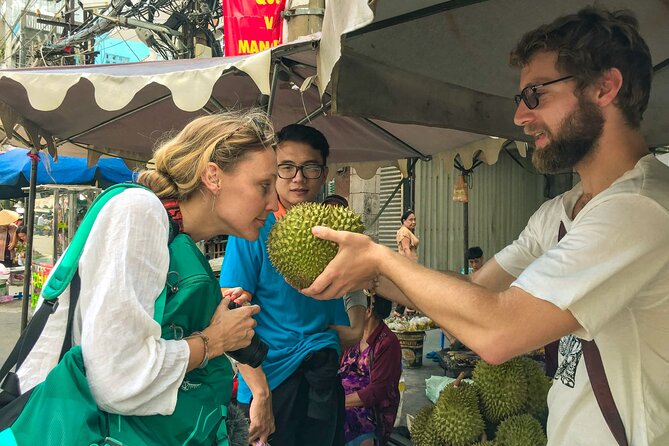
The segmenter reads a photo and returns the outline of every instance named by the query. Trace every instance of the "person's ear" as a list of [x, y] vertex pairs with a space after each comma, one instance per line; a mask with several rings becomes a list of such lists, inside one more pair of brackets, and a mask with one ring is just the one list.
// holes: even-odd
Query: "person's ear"
[[327, 166], [324, 166], [322, 175], [321, 176], [321, 181], [323, 185], [326, 181], [328, 176], [329, 170]]
[[201, 178], [202, 184], [211, 192], [216, 195], [219, 191], [221, 186], [220, 169], [215, 163], [209, 162], [206, 167], [204, 172]]
[[619, 69], [615, 68], [611, 68], [602, 75], [597, 85], [597, 93], [596, 102], [599, 106], [603, 107], [613, 103], [621, 88], [623, 83], [623, 76]]

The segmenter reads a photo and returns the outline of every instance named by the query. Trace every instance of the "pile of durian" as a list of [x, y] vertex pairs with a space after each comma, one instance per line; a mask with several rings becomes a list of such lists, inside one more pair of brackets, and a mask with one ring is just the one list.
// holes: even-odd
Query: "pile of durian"
[[455, 381], [443, 389], [435, 405], [427, 406], [419, 411], [411, 424], [411, 438], [413, 446], [546, 446], [545, 426], [548, 412], [546, 400], [552, 381], [547, 377], [539, 364], [530, 358], [522, 356], [500, 365], [491, 365], [481, 360], [477, 363], [473, 373], [473, 384], [462, 381], [463, 373]]

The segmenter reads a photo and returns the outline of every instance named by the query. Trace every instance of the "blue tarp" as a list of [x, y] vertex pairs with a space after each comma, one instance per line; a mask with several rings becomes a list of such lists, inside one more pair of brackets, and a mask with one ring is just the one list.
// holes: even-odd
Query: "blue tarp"
[[[54, 162], [52, 156], [40, 150], [40, 162], [38, 163], [37, 180], [37, 185], [52, 184], [94, 184], [98, 182], [103, 188], [112, 184], [133, 180], [133, 173], [120, 158], [108, 158], [100, 159], [94, 167], [87, 167], [87, 159], [81, 158], [59, 156], [58, 162]], [[0, 198], [26, 196], [20, 189], [29, 185], [31, 165], [31, 159], [27, 156], [28, 150], [17, 148], [0, 155]]]

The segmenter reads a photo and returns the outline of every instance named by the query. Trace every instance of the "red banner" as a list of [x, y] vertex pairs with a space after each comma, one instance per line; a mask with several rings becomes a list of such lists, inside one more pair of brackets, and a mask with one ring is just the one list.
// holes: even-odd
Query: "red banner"
[[283, 21], [281, 17], [285, 0], [222, 0], [224, 20], [224, 32], [225, 56], [235, 56], [255, 53], [279, 45], [282, 40]]

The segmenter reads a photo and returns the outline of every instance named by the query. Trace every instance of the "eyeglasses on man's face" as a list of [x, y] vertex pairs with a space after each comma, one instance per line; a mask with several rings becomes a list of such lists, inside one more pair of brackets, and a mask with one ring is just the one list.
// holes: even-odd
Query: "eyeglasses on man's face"
[[278, 177], [284, 179], [294, 179], [298, 171], [301, 172], [303, 177], [307, 179], [319, 179], [322, 175], [324, 170], [324, 166], [314, 163], [298, 165], [290, 163], [283, 163], [278, 165]]
[[540, 94], [537, 90], [540, 88], [545, 87], [552, 84], [571, 79], [574, 76], [570, 75], [561, 78], [540, 84], [526, 87], [522, 90], [520, 94], [514, 96], [514, 100], [517, 106], [519, 106], [521, 101], [523, 101], [527, 107], [527, 108], [531, 110], [536, 108], [539, 104], [539, 98]]

